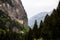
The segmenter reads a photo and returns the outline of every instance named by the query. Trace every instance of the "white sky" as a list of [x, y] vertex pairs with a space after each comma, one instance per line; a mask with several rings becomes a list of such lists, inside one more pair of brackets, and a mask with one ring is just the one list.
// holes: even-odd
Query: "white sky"
[[25, 9], [26, 13], [27, 11], [28, 18], [29, 18], [41, 12], [49, 12], [53, 10], [53, 9], [57, 7], [59, 0], [21, 0]]

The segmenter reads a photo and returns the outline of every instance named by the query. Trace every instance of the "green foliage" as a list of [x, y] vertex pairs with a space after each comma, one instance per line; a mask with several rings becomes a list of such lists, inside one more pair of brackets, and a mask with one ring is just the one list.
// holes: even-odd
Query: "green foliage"
[[39, 37], [41, 37], [42, 33], [43, 24], [42, 19], [39, 26], [38, 33]]
[[16, 21], [14, 20], [10, 20], [12, 19], [8, 16], [9, 15], [1, 10], [0, 11], [0, 40], [22, 40], [23, 39], [24, 40], [25, 38], [25, 36], [26, 34], [23, 35], [22, 33], [18, 32], [13, 32], [12, 28], [13, 30], [13, 27], [19, 28], [17, 29], [20, 29], [20, 32], [22, 30], [23, 32], [23, 28], [25, 31], [24, 33], [28, 32], [29, 28], [28, 30], [28, 27], [27, 27], [24, 29], [24, 25], [19, 23]]
[[35, 20], [35, 23], [33, 29], [33, 37], [37, 39], [38, 37], [38, 29], [37, 20]]
[[29, 32], [29, 27], [25, 26], [24, 27], [23, 32], [25, 33]]
[[28, 40], [30, 40], [28, 39], [32, 40], [36, 39], [37, 40], [39, 37], [45, 40], [60, 40], [60, 1], [59, 4], [56, 10], [55, 8], [50, 16], [47, 14], [44, 20], [44, 22], [41, 21], [40, 26], [39, 24], [39, 28], [38, 30], [37, 22], [36, 20], [34, 26], [32, 30], [30, 29], [27, 36]]
[[8, 32], [4, 30], [0, 30], [0, 40], [20, 40], [21, 38], [20, 39], [20, 34], [15, 32], [11, 32], [11, 31]]
[[35, 23], [33, 29], [34, 32], [37, 32], [38, 27], [37, 24], [37, 20], [35, 20]]
[[[29, 27], [27, 27], [22, 24], [21, 24], [15, 20], [11, 20], [11, 19], [8, 15], [8, 13], [6, 13], [1, 10], [0, 11], [0, 40], [24, 40], [28, 38], [26, 37], [28, 33], [29, 29]], [[13, 28], [16, 27], [19, 31], [20, 32], [16, 32], [14, 31], [13, 33]]]
[[44, 39], [51, 40], [56, 40], [60, 38], [59, 35], [60, 37], [60, 1], [58, 7], [58, 8], [53, 10], [52, 14], [49, 16], [46, 15], [43, 25], [43, 29], [42, 36]]
[[10, 19], [10, 17], [6, 14], [0, 10], [0, 27], [1, 29], [5, 29], [6, 31], [7, 27], [6, 28], [7, 25], [6, 24]]
[[[39, 38], [46, 40], [60, 40], [60, 1], [59, 4], [56, 10], [55, 8], [50, 16], [47, 14], [44, 20], [44, 22], [41, 21], [40, 26], [39, 24], [39, 29], [38, 27], [36, 19], [35, 22], [33, 29], [32, 29], [28, 27], [26, 27], [22, 24], [21, 24], [18, 22], [14, 20], [12, 21], [8, 15], [8, 14], [5, 13], [0, 10], [0, 40], [32, 40], [36, 39], [37, 40]], [[15, 27], [23, 29], [19, 32], [12, 32], [10, 28], [10, 27], [12, 28]], [[2, 1], [3, 0], [1, 0], [1, 1]], [[4, 0], [4, 1], [5, 1], [6, 0]]]
[[[32, 40], [32, 39], [34, 40], [35, 39], [37, 40], [40, 37], [40, 38], [43, 38], [44, 40], [60, 40], [60, 1], [58, 6], [57, 9], [54, 9], [51, 15], [50, 16], [47, 14], [44, 20], [44, 22], [41, 21], [40, 25], [39, 25], [39, 29], [38, 30], [37, 21], [36, 20], [34, 25], [33, 30], [30, 29], [29, 33], [28, 38], [30, 38], [30, 40]], [[32, 33], [34, 33], [32, 34]], [[32, 35], [32, 36], [31, 36]]]
[[28, 33], [27, 40], [33, 40], [33, 32], [31, 28]]

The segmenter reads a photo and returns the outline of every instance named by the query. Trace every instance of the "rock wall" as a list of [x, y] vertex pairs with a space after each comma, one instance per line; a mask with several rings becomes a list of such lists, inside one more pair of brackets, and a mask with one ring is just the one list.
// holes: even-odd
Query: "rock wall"
[[22, 4], [21, 0], [0, 0], [0, 10], [1, 10], [8, 13], [8, 14], [11, 18], [13, 20], [17, 20], [15, 19], [19, 20], [22, 20], [24, 25], [28, 25], [28, 20], [27, 15]]

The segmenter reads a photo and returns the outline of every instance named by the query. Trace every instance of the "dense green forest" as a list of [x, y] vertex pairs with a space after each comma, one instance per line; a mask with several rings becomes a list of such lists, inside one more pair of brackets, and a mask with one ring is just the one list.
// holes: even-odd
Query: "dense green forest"
[[40, 25], [38, 29], [37, 22], [36, 20], [35, 22], [32, 32], [33, 30], [32, 34], [33, 38], [37, 39], [36, 40], [40, 38], [41, 39], [42, 37], [42, 40], [60, 40], [60, 1], [57, 8], [58, 9], [54, 9], [50, 16], [47, 14], [43, 22], [42, 20], [40, 23]]
[[[0, 40], [60, 40], [60, 1], [57, 8], [58, 9], [54, 9], [50, 16], [47, 14], [43, 22], [42, 19], [39, 26], [39, 29], [38, 27], [36, 19], [35, 22], [33, 29], [29, 28], [27, 28], [22, 24], [20, 24], [14, 20], [13, 22], [9, 16], [8, 16], [7, 12], [5, 13], [1, 11], [3, 10], [0, 10]], [[21, 28], [22, 32], [23, 32], [22, 34], [20, 30], [20, 32], [12, 32], [11, 28], [12, 30], [12, 26], [15, 27], [15, 26], [19, 28]]]

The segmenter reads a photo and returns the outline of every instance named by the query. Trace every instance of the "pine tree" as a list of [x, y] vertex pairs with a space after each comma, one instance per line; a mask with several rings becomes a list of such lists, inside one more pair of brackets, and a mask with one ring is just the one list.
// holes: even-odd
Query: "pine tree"
[[33, 40], [33, 32], [31, 28], [30, 27], [30, 31], [29, 29], [27, 40]]
[[33, 37], [37, 39], [38, 37], [38, 29], [37, 20], [35, 20], [35, 23], [33, 29]]
[[44, 39], [51, 40], [60, 40], [60, 36], [59, 38], [60, 34], [60, 1], [58, 6], [56, 10], [55, 8], [50, 16], [46, 16], [44, 20], [43, 26], [43, 30], [44, 30], [42, 34], [43, 34]]
[[41, 19], [40, 25], [38, 30], [39, 36], [40, 37], [42, 37], [42, 33], [43, 23]]
[[60, 13], [60, 0], [57, 8], [57, 11], [59, 15]]

